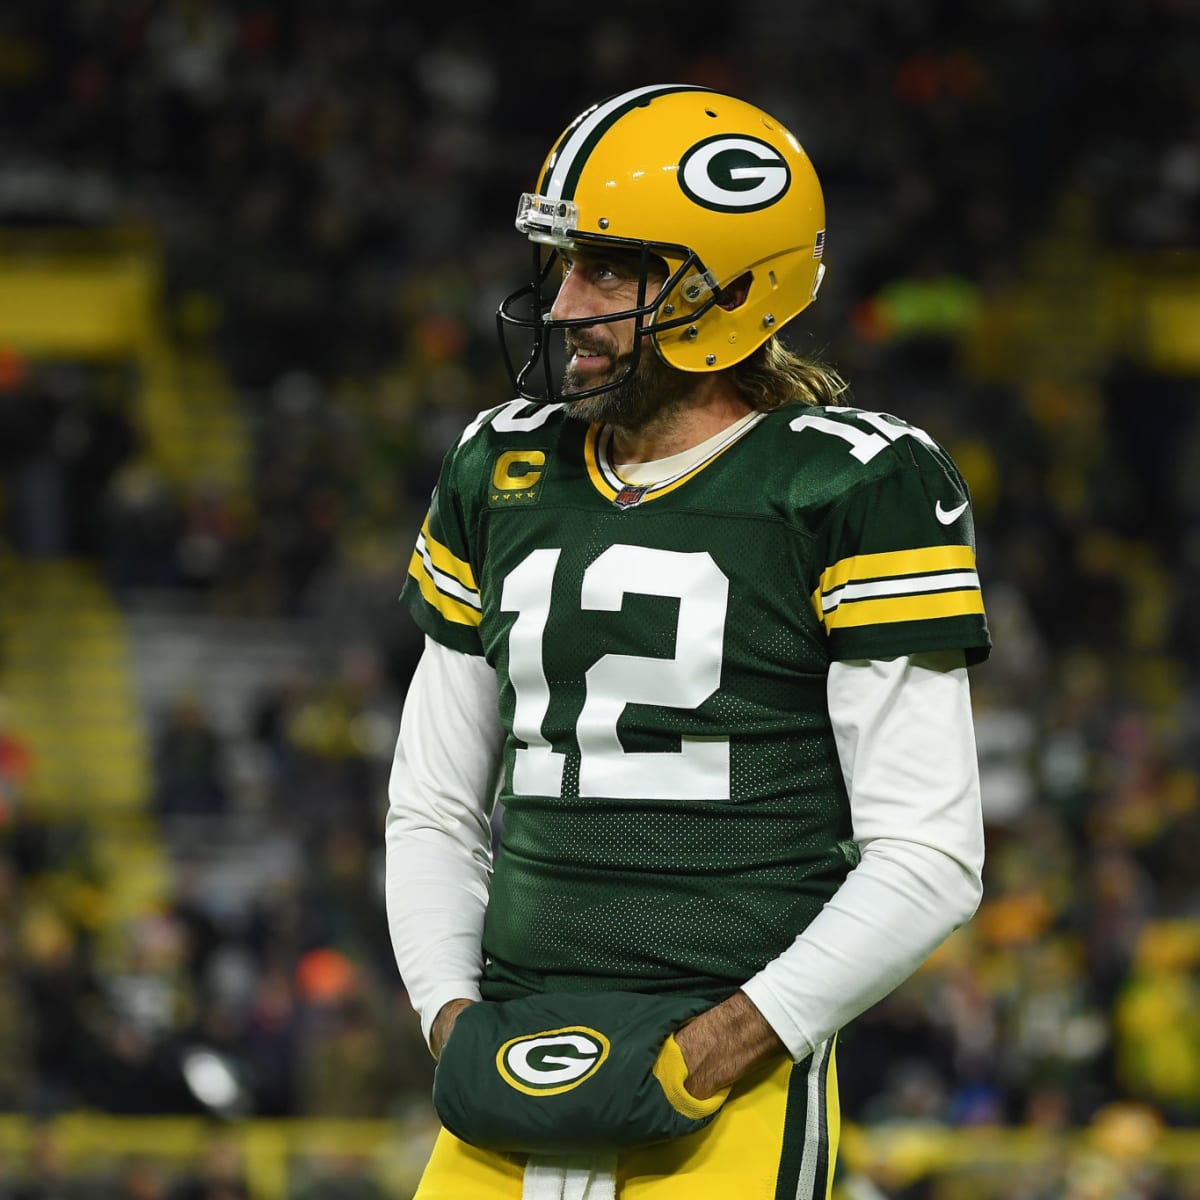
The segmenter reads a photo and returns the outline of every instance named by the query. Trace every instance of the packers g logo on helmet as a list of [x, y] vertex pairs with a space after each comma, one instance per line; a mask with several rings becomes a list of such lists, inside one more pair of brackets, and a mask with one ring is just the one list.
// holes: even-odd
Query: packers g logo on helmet
[[791, 174], [785, 159], [774, 147], [757, 137], [721, 135], [705, 138], [682, 155], [678, 176], [680, 187], [692, 200], [708, 208], [723, 212], [756, 211], [775, 204], [790, 186]]
[[611, 1046], [608, 1039], [596, 1030], [581, 1026], [576, 1026], [525, 1035], [510, 1040], [500, 1047], [496, 1057], [497, 1070], [506, 1083], [518, 1091], [531, 1095], [555, 1095], [577, 1087], [594, 1074], [608, 1057]]

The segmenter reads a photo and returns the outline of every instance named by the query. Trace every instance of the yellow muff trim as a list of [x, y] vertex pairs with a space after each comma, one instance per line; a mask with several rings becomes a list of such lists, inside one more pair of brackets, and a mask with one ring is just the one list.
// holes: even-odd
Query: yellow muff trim
[[653, 1074], [659, 1083], [667, 1100], [680, 1115], [692, 1120], [700, 1120], [713, 1114], [723, 1105], [729, 1094], [732, 1084], [706, 1099], [698, 1099], [686, 1090], [685, 1082], [689, 1072], [682, 1052], [673, 1033], [664, 1042], [652, 1069]]

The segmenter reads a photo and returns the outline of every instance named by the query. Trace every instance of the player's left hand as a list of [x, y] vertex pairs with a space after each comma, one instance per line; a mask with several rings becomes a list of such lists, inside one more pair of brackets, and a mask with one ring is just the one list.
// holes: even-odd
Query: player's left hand
[[460, 1011], [435, 1072], [434, 1105], [445, 1127], [462, 1140], [482, 1148], [507, 1152], [554, 1153], [623, 1149], [668, 1140], [697, 1131], [711, 1121], [729, 1094], [726, 1087], [700, 1100], [683, 1085], [689, 1071], [674, 1033], [684, 1022], [711, 1007], [709, 1000], [606, 991], [586, 994], [556, 993], [502, 1003], [476, 1002]]
[[777, 1035], [745, 993], [738, 991], [719, 1004], [708, 1009], [682, 1026], [675, 1036], [687, 1068], [685, 1083], [688, 1094], [699, 1100], [704, 1100], [728, 1088], [740, 1077], [761, 1064], [786, 1057], [787, 1051]]

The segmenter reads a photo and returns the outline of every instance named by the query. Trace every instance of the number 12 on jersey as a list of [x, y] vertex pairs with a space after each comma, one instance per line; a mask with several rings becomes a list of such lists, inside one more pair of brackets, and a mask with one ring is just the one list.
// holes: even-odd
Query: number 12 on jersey
[[[729, 800], [730, 796], [729, 739], [680, 737], [679, 752], [625, 752], [620, 741], [617, 725], [627, 705], [638, 704], [693, 711], [711, 697], [720, 685], [729, 581], [707, 552], [687, 553], [615, 543], [599, 555], [583, 572], [579, 610], [619, 612], [626, 593], [668, 597], [679, 600], [674, 657], [666, 658], [605, 653], [585, 671], [585, 700], [574, 730], [580, 755], [579, 794], [584, 797]], [[561, 548], [533, 550], [504, 580], [500, 608], [517, 614], [509, 634], [509, 677], [515, 700], [511, 732], [526, 745], [515, 752], [512, 786], [517, 795], [561, 796], [566, 754], [554, 750], [542, 730], [552, 699], [544, 665], [543, 644]]]

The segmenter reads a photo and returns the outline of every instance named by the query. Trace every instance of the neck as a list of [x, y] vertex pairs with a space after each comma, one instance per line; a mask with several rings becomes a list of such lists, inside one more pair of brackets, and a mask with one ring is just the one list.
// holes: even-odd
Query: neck
[[631, 429], [614, 423], [610, 454], [614, 467], [629, 463], [650, 462], [680, 453], [712, 437], [749, 413], [751, 408], [724, 374], [701, 378], [690, 401], [659, 414], [643, 426]]

